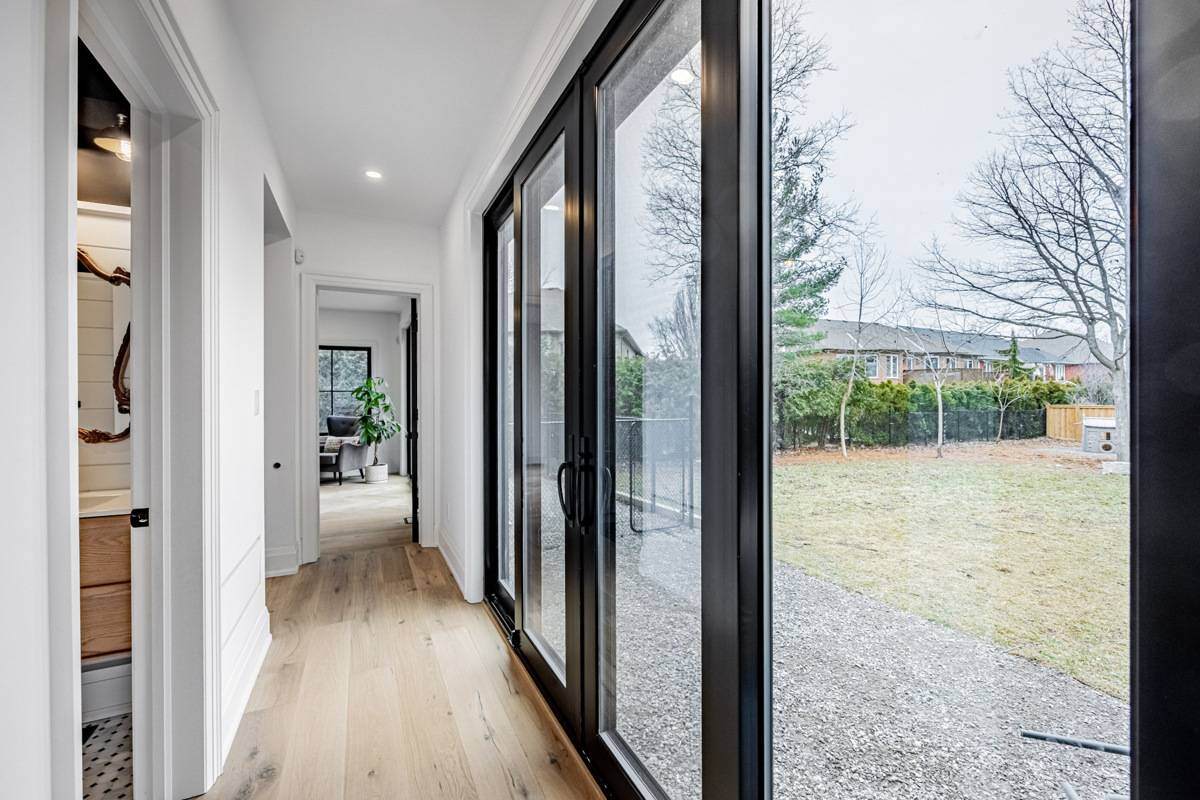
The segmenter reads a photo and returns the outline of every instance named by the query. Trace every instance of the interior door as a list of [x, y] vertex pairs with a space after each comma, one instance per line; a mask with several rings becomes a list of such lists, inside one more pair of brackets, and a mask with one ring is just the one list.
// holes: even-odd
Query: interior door
[[516, 170], [513, 189], [516, 225], [515, 276], [517, 351], [515, 475], [519, 486], [515, 515], [519, 523], [516, 613], [517, 643], [544, 689], [553, 697], [561, 713], [578, 728], [580, 697], [580, 619], [578, 493], [579, 468], [575, 457], [582, 452], [578, 415], [578, 226], [576, 201], [577, 163], [577, 93], [568, 95]]

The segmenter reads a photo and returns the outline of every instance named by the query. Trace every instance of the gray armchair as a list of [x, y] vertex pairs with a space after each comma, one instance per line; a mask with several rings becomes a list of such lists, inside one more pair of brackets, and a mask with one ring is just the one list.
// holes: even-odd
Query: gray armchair
[[[323, 445], [319, 453], [319, 472], [324, 473], [334, 473], [340, 486], [342, 485], [344, 472], [358, 469], [360, 476], [365, 477], [364, 471], [369, 462], [369, 449], [368, 445], [342, 442], [336, 452], [325, 452]], [[329, 436], [350, 437], [357, 435], [358, 425], [358, 417], [330, 416], [326, 418]]]

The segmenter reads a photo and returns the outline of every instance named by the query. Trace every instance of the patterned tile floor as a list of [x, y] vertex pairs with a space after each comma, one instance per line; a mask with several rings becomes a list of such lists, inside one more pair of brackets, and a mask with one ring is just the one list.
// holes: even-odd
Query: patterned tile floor
[[132, 719], [130, 713], [97, 721], [84, 726], [83, 759], [83, 800], [131, 800], [133, 793]]

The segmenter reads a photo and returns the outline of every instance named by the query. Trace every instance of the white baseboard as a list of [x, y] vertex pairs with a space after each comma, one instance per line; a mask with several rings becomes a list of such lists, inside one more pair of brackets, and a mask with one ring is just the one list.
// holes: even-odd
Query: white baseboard
[[464, 576], [465, 570], [462, 556], [450, 544], [452, 539], [438, 535], [438, 546], [463, 596], [468, 597]]
[[230, 749], [271, 643], [270, 623], [269, 612], [264, 605], [255, 624], [255, 628], [238, 662], [232, 680], [233, 687], [230, 696], [230, 700], [222, 711], [221, 725], [222, 729], [222, 752], [221, 759], [222, 769]]
[[265, 552], [265, 571], [266, 577], [275, 577], [295, 574], [299, 567], [299, 556], [295, 546], [268, 547]]
[[81, 674], [81, 718], [84, 723], [132, 712], [132, 680], [131, 663], [126, 661], [114, 665], [85, 670]]

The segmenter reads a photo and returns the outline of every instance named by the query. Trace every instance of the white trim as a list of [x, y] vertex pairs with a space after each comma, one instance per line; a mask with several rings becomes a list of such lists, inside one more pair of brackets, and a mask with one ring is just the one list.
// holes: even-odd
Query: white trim
[[[134, 354], [141, 368], [138, 414], [142, 417], [136, 462], [133, 466], [135, 505], [151, 507], [151, 527], [134, 539], [132, 702], [134, 707], [135, 793], [136, 798], [189, 796], [210, 786], [220, 765], [219, 660], [219, 625], [212, 603], [212, 582], [220, 578], [215, 566], [216, 485], [211, 471], [195, 484], [200, 511], [199, 539], [207, 557], [200, 565], [178, 563], [191, 555], [173, 548], [172, 429], [179, 424], [171, 410], [172, 200], [200, 190], [198, 214], [177, 229], [200, 241], [198, 268], [189, 264], [208, 291], [201, 293], [202, 332], [197, 332], [206, 359], [216, 358], [217, 158], [217, 108], [165, 0], [82, 0], [78, 10], [71, 0], [60, 0], [81, 17], [80, 34], [134, 106], [134, 143], [143, 156], [135, 161], [135, 259], [143, 268], [135, 270], [134, 305], [141, 336]], [[199, 176], [182, 175], [173, 181], [171, 137], [187, 129], [189, 120], [200, 120]], [[216, 428], [201, 425], [200, 460], [205, 467], [215, 464]], [[203, 659], [174, 658], [176, 639], [190, 630]], [[56, 753], [54, 773], [73, 783], [67, 796], [78, 797], [80, 782]], [[199, 719], [179, 719], [181, 706], [201, 700], [206, 708]], [[203, 409], [211, 415], [215, 373], [205, 368], [200, 379], [209, 381]], [[199, 565], [200, 583], [172, 581], [172, 571], [193, 575]], [[204, 598], [201, 620], [191, 618], [199, 603], [187, 599], [198, 591]], [[78, 670], [78, 602], [72, 612], [76, 635], [75, 665]], [[57, 49], [49, 50], [46, 62], [57, 67]], [[197, 539], [190, 530], [184, 541], [185, 549]], [[78, 744], [77, 723], [68, 734]], [[73, 218], [75, 195], [72, 183], [70, 198]], [[76, 103], [70, 103], [73, 124]]]
[[126, 660], [109, 666], [101, 666], [83, 671], [81, 678], [81, 721], [84, 723], [132, 712], [132, 664]]
[[461, 593], [466, 597], [465, 564], [463, 557], [452, 545], [453, 537], [442, 537], [439, 530], [438, 539], [440, 543], [439, 549], [441, 550], [444, 559], [459, 587]]
[[278, 546], [265, 549], [265, 576], [269, 578], [295, 574], [298, 570], [300, 564], [297, 546], [293, 545]]
[[595, 5], [597, 0], [572, 0], [561, 19], [519, 95], [505, 123], [494, 158], [481, 173], [466, 195], [468, 209], [482, 214], [494, 191], [492, 183], [498, 174], [506, 171], [504, 162], [536, 105], [539, 101]]
[[80, 637], [79, 620], [79, 568], [77, 400], [77, 281], [75, 277], [76, 212], [77, 53], [78, 11], [75, 0], [49, 0], [44, 5], [45, 66], [42, 119], [27, 124], [41, 124], [44, 143], [43, 195], [29, 198], [34, 205], [41, 199], [44, 217], [44, 295], [45, 483], [48, 589], [45, 601], [48, 615], [50, 788], [53, 800], [77, 799], [82, 782]]
[[268, 609], [263, 605], [254, 627], [254, 631], [239, 657], [232, 678], [232, 690], [229, 702], [223, 712], [221, 763], [227, 758], [259, 673], [263, 665], [272, 640], [270, 629], [270, 617]]
[[[318, 346], [317, 315], [317, 293], [319, 289], [352, 290], [380, 293], [413, 295], [418, 298], [420, 349], [418, 356], [418, 454], [420, 474], [422, 545], [438, 547], [438, 452], [434, 442], [438, 410], [435, 404], [435, 390], [438, 384], [439, 316], [435, 287], [431, 283], [387, 280], [357, 276], [301, 272], [300, 277], [300, 344], [297, 368], [299, 407], [295, 440], [300, 443], [310, 440], [312, 421], [316, 419], [316, 355]], [[302, 564], [319, 559], [319, 473], [316, 459], [300, 457], [299, 461], [297, 499], [299, 505], [296, 548]]]

